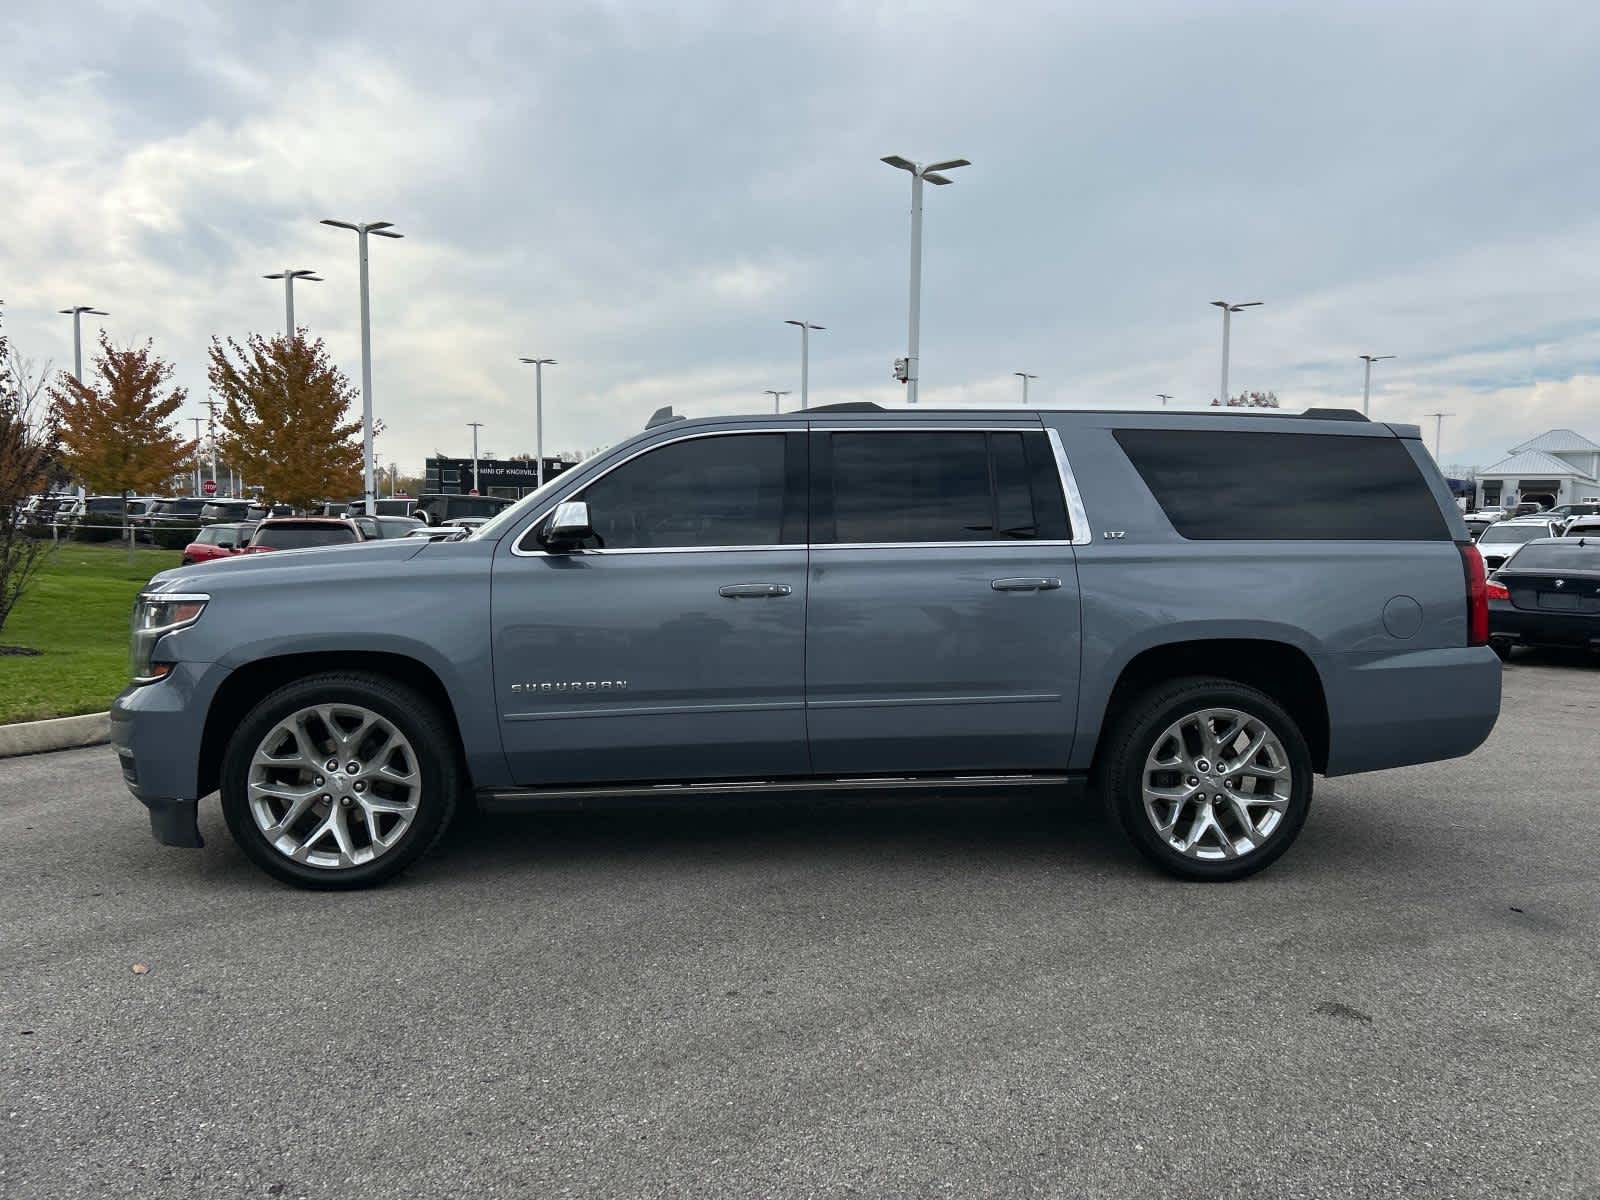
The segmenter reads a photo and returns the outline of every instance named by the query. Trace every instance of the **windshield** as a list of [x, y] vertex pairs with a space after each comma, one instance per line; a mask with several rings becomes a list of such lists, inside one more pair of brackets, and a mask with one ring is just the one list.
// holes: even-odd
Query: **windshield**
[[1550, 536], [1549, 528], [1545, 525], [1513, 526], [1501, 524], [1491, 527], [1481, 534], [1478, 541], [1483, 544], [1499, 543], [1520, 544], [1537, 539]]
[[1600, 571], [1600, 540], [1581, 539], [1570, 543], [1565, 541], [1529, 546], [1519, 552], [1506, 566], [1521, 570]]
[[276, 549], [294, 549], [352, 543], [358, 540], [355, 531], [349, 528], [334, 526], [271, 526], [258, 529], [251, 545]]
[[609, 451], [603, 450], [547, 480], [543, 486], [529, 493], [517, 502], [501, 510], [485, 523], [469, 533], [468, 540], [490, 540], [498, 538], [509, 528], [515, 525], [538, 509], [550, 497], [569, 475]]
[[171, 516], [197, 516], [207, 502], [203, 500], [172, 500], [157, 503], [152, 510], [154, 515]]

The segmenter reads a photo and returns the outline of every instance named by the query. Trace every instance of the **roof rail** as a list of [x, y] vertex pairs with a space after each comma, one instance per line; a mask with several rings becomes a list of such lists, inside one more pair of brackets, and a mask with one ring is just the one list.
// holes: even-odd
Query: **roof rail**
[[688, 419], [682, 415], [674, 414], [672, 406], [668, 405], [658, 409], [653, 413], [647, 422], [645, 429], [647, 430]]
[[854, 412], [880, 412], [885, 411], [882, 406], [874, 402], [861, 401], [840, 402], [809, 407], [802, 411], [811, 412], [831, 412], [835, 413]]
[[1353, 409], [1333, 408], [1308, 408], [1300, 415], [1307, 418], [1330, 420], [1361, 421], [1370, 421], [1367, 416]]

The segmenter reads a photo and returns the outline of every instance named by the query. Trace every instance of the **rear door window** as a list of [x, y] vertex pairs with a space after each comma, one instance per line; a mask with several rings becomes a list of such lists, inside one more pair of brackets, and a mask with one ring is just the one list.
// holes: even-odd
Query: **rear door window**
[[812, 541], [819, 544], [907, 544], [1069, 539], [1066, 511], [1053, 458], [1044, 433], [1028, 431], [905, 431], [826, 432], [817, 435]]
[[1400, 438], [1209, 430], [1120, 429], [1113, 434], [1179, 534], [1189, 540], [1448, 540], [1451, 533], [1431, 489]]

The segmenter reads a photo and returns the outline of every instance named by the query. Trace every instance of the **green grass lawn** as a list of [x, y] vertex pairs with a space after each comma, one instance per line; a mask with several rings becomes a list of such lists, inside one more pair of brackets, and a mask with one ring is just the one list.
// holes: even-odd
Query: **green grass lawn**
[[103, 711], [127, 683], [129, 622], [134, 596], [155, 572], [179, 565], [180, 551], [138, 549], [130, 562], [125, 546], [64, 543], [52, 553], [0, 631], [0, 646], [22, 646], [42, 651], [37, 657], [0, 654], [0, 724]]

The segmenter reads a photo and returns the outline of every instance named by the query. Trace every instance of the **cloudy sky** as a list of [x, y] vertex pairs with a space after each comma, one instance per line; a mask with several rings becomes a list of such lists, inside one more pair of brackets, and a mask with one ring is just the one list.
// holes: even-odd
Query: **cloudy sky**
[[29, 355], [71, 365], [69, 304], [97, 304], [116, 341], [151, 337], [201, 403], [207, 339], [281, 327], [282, 291], [261, 274], [304, 265], [327, 277], [297, 290], [297, 318], [359, 379], [355, 237], [317, 219], [392, 220], [406, 240], [373, 244], [373, 331], [380, 456], [413, 471], [432, 450], [466, 453], [471, 419], [484, 422], [484, 449], [508, 454], [532, 448], [532, 376], [517, 356], [546, 355], [547, 450], [591, 448], [635, 431], [660, 404], [693, 414], [762, 410], [764, 388], [798, 389], [797, 316], [829, 326], [813, 339], [812, 402], [903, 399], [889, 372], [905, 341], [909, 179], [877, 159], [970, 157], [955, 186], [928, 190], [923, 330], [923, 403], [1014, 404], [1018, 369], [1036, 373], [1035, 401], [1068, 406], [1207, 404], [1216, 391], [1220, 332], [1214, 297], [1267, 302], [1235, 320], [1232, 385], [1276, 390], [1287, 407], [1360, 403], [1361, 352], [1398, 354], [1379, 367], [1373, 415], [1408, 422], [1445, 410], [1445, 462], [1487, 464], [1511, 444], [1557, 425], [1600, 436], [1600, 4], [900, 2], [355, 3], [9, 0], [0, 16], [0, 291], [11, 337]]

